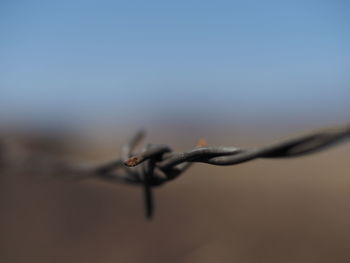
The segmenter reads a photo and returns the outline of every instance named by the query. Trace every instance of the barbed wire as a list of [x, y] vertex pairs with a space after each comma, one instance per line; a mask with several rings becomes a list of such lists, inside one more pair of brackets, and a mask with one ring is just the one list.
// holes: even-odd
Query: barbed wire
[[301, 156], [315, 152], [331, 146], [349, 137], [350, 137], [350, 125], [318, 131], [313, 133], [297, 137], [259, 148], [245, 149], [234, 147], [212, 147], [208, 146], [205, 140], [201, 139], [194, 149], [184, 152], [174, 152], [170, 146], [162, 144], [149, 144], [137, 153], [135, 150], [145, 136], [144, 132], [140, 131], [126, 144], [122, 147], [122, 158], [114, 162], [99, 167], [94, 171], [98, 177], [111, 179], [130, 184], [138, 184], [144, 186], [144, 194], [146, 213], [147, 218], [151, 218], [153, 214], [153, 201], [152, 188], [162, 185], [177, 178], [195, 162], [206, 163], [212, 165], [234, 165], [260, 158], [284, 158]]
[[75, 175], [75, 178], [90, 178], [92, 177], [112, 182], [143, 186], [146, 217], [151, 218], [154, 211], [153, 193], [152, 192], [153, 188], [160, 186], [177, 178], [181, 175], [194, 163], [203, 163], [222, 166], [235, 165], [253, 160], [259, 158], [288, 158], [301, 156], [319, 151], [336, 144], [350, 137], [350, 125], [341, 126], [317, 131], [312, 133], [281, 141], [273, 144], [261, 147], [249, 149], [245, 149], [234, 147], [216, 147], [208, 146], [204, 139], [200, 139], [194, 148], [188, 151], [182, 152], [175, 152], [170, 146], [162, 144], [147, 144], [140, 150], [136, 150], [146, 135], [144, 131], [139, 131], [122, 148], [120, 159], [94, 167], [77, 166], [73, 164], [68, 164], [60, 160], [53, 161], [46, 155], [36, 157], [41, 160], [51, 160], [47, 172], [55, 171], [55, 174], [64, 175]]

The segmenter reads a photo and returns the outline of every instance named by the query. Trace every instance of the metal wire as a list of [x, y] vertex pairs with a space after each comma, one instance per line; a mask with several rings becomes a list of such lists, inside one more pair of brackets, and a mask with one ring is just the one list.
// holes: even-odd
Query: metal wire
[[[335, 128], [325, 129], [309, 134], [285, 140], [280, 142], [265, 146], [251, 149], [245, 149], [234, 147], [215, 147], [207, 146], [205, 141], [202, 138], [198, 143], [195, 148], [185, 152], [175, 152], [167, 145], [153, 144], [149, 144], [140, 151], [134, 151], [145, 136], [145, 131], [138, 131], [132, 139], [126, 144], [122, 148], [121, 158], [92, 168], [84, 168], [66, 164], [59, 162], [54, 162], [48, 165], [56, 167], [59, 174], [66, 175], [75, 175], [75, 178], [90, 178], [92, 177], [112, 182], [143, 186], [146, 217], [151, 218], [154, 211], [153, 193], [152, 192], [153, 188], [157, 187], [177, 178], [185, 172], [192, 164], [197, 162], [221, 166], [234, 165], [260, 158], [288, 158], [301, 156], [319, 151], [336, 144], [350, 137], [350, 125], [346, 125]], [[44, 159], [45, 156], [39, 156], [38, 159]], [[2, 159], [0, 154], [0, 165]], [[0, 152], [4, 155], [4, 151]]]
[[[146, 217], [151, 218], [153, 214], [153, 204], [152, 189], [176, 178], [183, 174], [184, 171], [188, 169], [191, 164], [196, 162], [205, 163], [212, 165], [234, 165], [260, 158], [285, 158], [301, 156], [322, 150], [350, 137], [350, 125], [345, 125], [340, 127], [318, 131], [313, 133], [286, 140], [280, 142], [254, 149], [244, 149], [233, 147], [213, 147], [205, 146], [203, 140], [194, 149], [184, 152], [174, 152], [169, 146], [165, 145], [149, 144], [140, 152], [134, 154], [134, 150], [144, 136], [144, 132], [138, 132], [129, 143], [123, 147], [122, 159], [101, 166], [95, 169], [95, 176], [104, 179], [113, 179], [120, 182], [139, 185], [143, 185], [146, 211]], [[140, 166], [141, 169], [135, 170], [136, 166]]]

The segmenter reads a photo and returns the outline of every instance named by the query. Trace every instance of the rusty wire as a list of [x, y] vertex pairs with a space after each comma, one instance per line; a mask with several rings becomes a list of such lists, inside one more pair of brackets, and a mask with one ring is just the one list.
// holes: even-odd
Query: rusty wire
[[[44, 174], [52, 173], [70, 178], [95, 178], [111, 182], [122, 183], [133, 185], [139, 185], [143, 187], [145, 205], [146, 217], [151, 218], [153, 214], [154, 208], [153, 196], [152, 192], [153, 188], [160, 186], [177, 178], [185, 172], [192, 164], [196, 162], [222, 166], [233, 165], [254, 160], [258, 158], [283, 158], [303, 156], [329, 147], [350, 137], [350, 125], [345, 125], [339, 127], [321, 130], [308, 134], [285, 140], [269, 145], [261, 147], [249, 149], [245, 149], [234, 147], [216, 147], [208, 146], [205, 140], [201, 139], [193, 149], [183, 152], [175, 152], [172, 148], [167, 145], [161, 144], [147, 144], [141, 150], [137, 150], [139, 145], [145, 137], [145, 131], [140, 131], [126, 144], [122, 147], [121, 158], [95, 167], [78, 166], [74, 163], [68, 163], [59, 159], [52, 158], [48, 154], [44, 153], [35, 155], [34, 159], [40, 161], [41, 168], [37, 168]], [[22, 166], [26, 169], [36, 169], [36, 165], [32, 165], [33, 161], [33, 156], [28, 161], [21, 164], [16, 163], [15, 167]], [[0, 169], [5, 156], [4, 147], [0, 147]], [[33, 170], [34, 174], [39, 170]]]
[[283, 158], [303, 156], [323, 149], [333, 145], [349, 137], [350, 137], [350, 125], [340, 127], [322, 130], [302, 136], [297, 137], [262, 147], [250, 149], [245, 149], [234, 147], [215, 147], [207, 146], [205, 140], [200, 140], [195, 148], [185, 152], [174, 152], [168, 145], [160, 144], [148, 144], [140, 151], [134, 151], [146, 134], [142, 131], [138, 132], [122, 149], [122, 158], [110, 163], [100, 166], [93, 171], [94, 175], [101, 179], [106, 179], [137, 185], [142, 185], [144, 189], [144, 194], [146, 217], [151, 218], [153, 214], [153, 202], [152, 189], [177, 178], [195, 162], [205, 163], [213, 165], [234, 165], [260, 158]]

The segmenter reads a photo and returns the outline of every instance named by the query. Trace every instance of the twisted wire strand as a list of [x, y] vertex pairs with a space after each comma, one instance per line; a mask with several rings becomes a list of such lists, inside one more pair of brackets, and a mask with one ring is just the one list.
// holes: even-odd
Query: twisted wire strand
[[169, 146], [162, 144], [150, 144], [145, 147], [140, 152], [134, 153], [135, 149], [144, 137], [145, 133], [142, 131], [138, 132], [122, 149], [122, 158], [116, 161], [105, 164], [95, 169], [93, 174], [99, 178], [107, 179], [134, 185], [143, 185], [145, 205], [146, 217], [151, 219], [154, 209], [152, 189], [157, 186], [161, 185], [178, 177], [194, 163], [196, 162], [222, 166], [235, 165], [245, 162], [251, 161], [258, 158], [286, 158], [302, 156], [313, 153], [334, 145], [350, 137], [350, 125], [346, 125], [335, 128], [321, 130], [313, 133], [300, 136], [262, 147], [250, 149], [243, 149], [235, 147], [218, 147], [206, 146], [206, 142], [201, 140], [194, 149], [184, 152], [174, 152]]
[[[286, 158], [297, 157], [316, 152], [327, 148], [333, 146], [350, 138], [350, 124], [333, 128], [321, 130], [261, 147], [249, 149], [245, 149], [234, 147], [218, 147], [208, 146], [205, 140], [201, 139], [193, 149], [183, 152], [175, 152], [168, 145], [160, 144], [149, 144], [138, 152], [137, 149], [145, 135], [145, 131], [140, 131], [135, 134], [128, 143], [122, 146], [121, 157], [115, 160], [94, 167], [79, 166], [74, 163], [70, 163], [47, 156], [44, 152], [35, 156], [34, 160], [41, 160], [38, 164], [41, 168], [35, 172], [41, 169], [43, 173], [51, 173], [58, 174], [70, 179], [78, 179], [95, 178], [115, 183], [119, 183], [142, 186], [144, 194], [145, 214], [147, 218], [151, 218], [154, 212], [153, 189], [177, 178], [183, 174], [189, 167], [195, 163], [203, 163], [220, 166], [235, 165], [245, 162], [252, 161], [259, 158]], [[6, 144], [0, 144], [0, 168], [5, 167], [6, 163], [4, 160], [6, 156]], [[34, 167], [30, 160], [29, 163], [24, 163], [24, 167]]]
[[320, 131], [316, 133], [298, 137], [256, 149], [243, 149], [231, 147], [205, 147], [181, 153], [174, 153], [170, 155], [165, 155], [165, 158], [157, 165], [160, 169], [165, 170], [170, 169], [180, 163], [185, 162], [200, 162], [215, 165], [233, 165], [259, 158], [276, 158], [295, 157], [300, 156], [321, 150], [334, 144], [350, 136], [350, 125], [338, 128]]

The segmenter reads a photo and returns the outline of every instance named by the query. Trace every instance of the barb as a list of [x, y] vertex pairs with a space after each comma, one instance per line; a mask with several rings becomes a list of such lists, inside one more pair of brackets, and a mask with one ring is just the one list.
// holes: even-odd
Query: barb
[[[154, 160], [150, 159], [143, 164], [142, 168], [143, 182], [144, 190], [145, 210], [146, 214], [146, 218], [151, 219], [153, 215], [153, 207], [154, 205], [152, 188], [151, 183], [152, 176], [155, 164]], [[152, 145], [149, 145], [145, 148], [150, 150], [148, 151], [151, 152], [151, 149]]]
[[251, 161], [258, 158], [288, 158], [301, 156], [319, 151], [336, 144], [350, 137], [350, 125], [346, 125], [335, 128], [322, 130], [309, 134], [286, 140], [259, 148], [247, 149], [243, 149], [235, 147], [215, 147], [207, 146], [207, 142], [203, 139], [200, 139], [194, 149], [184, 152], [174, 152], [168, 145], [153, 144], [149, 144], [139, 152], [135, 152], [136, 147], [144, 137], [145, 133], [140, 130], [122, 149], [121, 158], [111, 162], [106, 163], [91, 169], [84, 169], [70, 165], [64, 167], [61, 171], [76, 175], [79, 178], [88, 178], [92, 177], [113, 182], [130, 184], [143, 186], [144, 194], [146, 217], [151, 218], [153, 214], [154, 207], [152, 189], [175, 179], [184, 173], [192, 164], [196, 162], [222, 166], [235, 165], [245, 162]]

